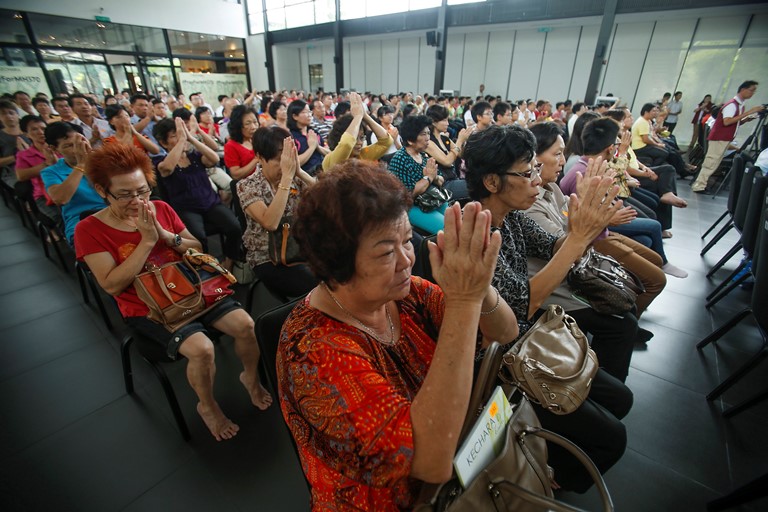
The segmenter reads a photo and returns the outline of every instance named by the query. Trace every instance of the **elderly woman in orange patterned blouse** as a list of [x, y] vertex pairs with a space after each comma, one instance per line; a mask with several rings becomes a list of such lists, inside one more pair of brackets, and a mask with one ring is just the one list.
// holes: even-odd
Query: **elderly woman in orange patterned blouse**
[[453, 459], [470, 396], [478, 326], [484, 340], [514, 340], [518, 331], [514, 314], [490, 283], [501, 242], [497, 234], [490, 234], [490, 216], [475, 203], [467, 205], [462, 213], [457, 205], [446, 210], [446, 227], [429, 249], [436, 285], [410, 275], [415, 259], [407, 213], [411, 198], [398, 179], [369, 161], [349, 160], [327, 173], [322, 173], [316, 185], [306, 191], [298, 207], [296, 236], [320, 284], [292, 311], [283, 327], [278, 352], [279, 389], [282, 412], [297, 444], [304, 470], [311, 487], [312, 510], [398, 510], [412, 507], [418, 482], [444, 482], [451, 477]]

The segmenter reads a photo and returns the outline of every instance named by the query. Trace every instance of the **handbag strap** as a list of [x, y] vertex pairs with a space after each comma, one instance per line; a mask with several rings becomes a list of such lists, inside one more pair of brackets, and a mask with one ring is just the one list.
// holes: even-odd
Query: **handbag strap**
[[465, 420], [460, 433], [458, 446], [461, 446], [464, 440], [475, 423], [478, 415], [482, 410], [496, 384], [496, 379], [500, 370], [502, 358], [504, 354], [499, 343], [494, 341], [487, 348], [472, 390]]
[[[188, 304], [181, 306], [176, 303], [168, 291], [168, 289], [161, 272], [162, 267], [152, 269], [151, 271], [159, 285], [160, 288], [165, 296], [171, 303], [175, 307], [188, 308], [198, 306], [203, 299], [203, 294], [202, 287], [198, 287], [197, 300], [192, 304]], [[201, 278], [195, 269], [191, 268], [192, 272], [196, 275], [198, 283], [201, 283]], [[188, 265], [186, 266], [190, 267], [192, 266]]]
[[[565, 449], [575, 457], [585, 468], [594, 482], [600, 496], [604, 512], [614, 512], [614, 506], [602, 476], [592, 460], [588, 457], [584, 451], [572, 442], [560, 435], [539, 427], [528, 427], [522, 435], [532, 435], [543, 439], [548, 442], [556, 444]], [[502, 483], [508, 490], [521, 498], [556, 512], [583, 512], [583, 510], [531, 492], [511, 482]]]

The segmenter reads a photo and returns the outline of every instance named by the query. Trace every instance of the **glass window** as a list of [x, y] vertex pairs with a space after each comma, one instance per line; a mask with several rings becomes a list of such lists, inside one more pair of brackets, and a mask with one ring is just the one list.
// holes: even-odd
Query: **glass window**
[[465, 4], [483, 2], [487, 0], [448, 0], [447, 4], [450, 5], [458, 5]]
[[100, 95], [104, 89], [112, 89], [112, 84], [103, 56], [96, 54], [45, 49], [40, 51], [44, 60], [46, 69], [55, 93], [73, 93], [78, 92], [82, 93], [91, 92]]
[[23, 67], [40, 67], [33, 50], [29, 49], [25, 49], [8, 47], [0, 48], [0, 65]]
[[96, 49], [106, 49], [124, 51], [137, 51], [156, 53], [167, 53], [164, 36], [161, 29], [102, 22], [30, 13], [29, 18], [40, 45], [51, 47], [72, 47]]
[[29, 36], [28, 38], [21, 14], [15, 11], [0, 9], [0, 42], [7, 43], [19, 43], [26, 44], [30, 43]]
[[321, 23], [334, 22], [336, 18], [336, 9], [335, 0], [315, 0], [315, 22], [319, 24]]
[[285, 16], [285, 8], [279, 8], [277, 9], [272, 9], [267, 11], [268, 26], [270, 31], [282, 30], [287, 28]]
[[[439, 0], [410, 0], [409, 6], [409, 10], [416, 10], [429, 8], [440, 7], [443, 1]], [[449, 5], [451, 1], [449, 0]]]
[[[313, 2], [305, 2], [285, 7], [286, 28], [292, 28], [313, 25], [315, 22]], [[290, 0], [286, 0], [287, 3]]]
[[203, 56], [208, 55], [224, 57], [231, 54], [235, 57], [240, 57], [239, 54], [243, 53], [243, 39], [230, 37], [168, 30], [168, 34], [171, 46], [172, 53], [175, 55], [186, 55]]
[[[376, 16], [422, 9], [440, 7], [443, 0], [391, 0], [384, 2], [380, 0], [340, 0], [341, 20], [353, 19], [371, 16]], [[475, 1], [485, 1], [483, 0], [472, 0]]]
[[264, 27], [264, 23], [263, 12], [259, 11], [258, 13], [254, 14], [249, 14], [249, 20], [250, 34], [261, 34], [265, 31]]
[[340, 16], [342, 20], [356, 19], [366, 17], [366, 5], [364, 1], [358, 0], [338, 0], [340, 3]]

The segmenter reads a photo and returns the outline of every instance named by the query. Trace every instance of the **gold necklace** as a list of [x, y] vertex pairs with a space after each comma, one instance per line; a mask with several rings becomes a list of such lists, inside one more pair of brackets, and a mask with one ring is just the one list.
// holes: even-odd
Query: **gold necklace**
[[116, 220], [133, 229], [134, 232], [138, 232], [139, 230], [137, 226], [133, 226], [123, 219], [119, 217], [112, 211], [111, 207], [107, 208], [109, 214]]
[[382, 340], [377, 333], [344, 307], [331, 291], [324, 281], [322, 284], [325, 290], [340, 310], [357, 322], [362, 329], [382, 345], [389, 346], [394, 346], [396, 341], [394, 335], [395, 327], [390, 314], [389, 309], [385, 304], [386, 317], [389, 325], [390, 337], [389, 341]]

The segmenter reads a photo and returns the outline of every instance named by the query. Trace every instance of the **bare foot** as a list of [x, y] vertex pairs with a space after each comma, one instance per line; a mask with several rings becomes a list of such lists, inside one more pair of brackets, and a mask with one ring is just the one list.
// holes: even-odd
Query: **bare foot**
[[250, 395], [253, 405], [262, 410], [266, 409], [271, 405], [273, 400], [270, 393], [264, 388], [255, 376], [248, 378], [245, 372], [240, 373], [240, 380]]
[[662, 232], [662, 238], [665, 239], [669, 239], [673, 237], [673, 235], [670, 231], [666, 230], [665, 230], [663, 231]]
[[687, 202], [683, 199], [677, 196], [672, 192], [667, 192], [661, 196], [660, 200], [662, 203], [671, 205], [675, 207], [683, 208], [687, 207]]
[[197, 411], [212, 434], [217, 441], [226, 440], [233, 438], [239, 430], [239, 426], [227, 418], [215, 402], [213, 409], [205, 411], [200, 402], [197, 406]]

